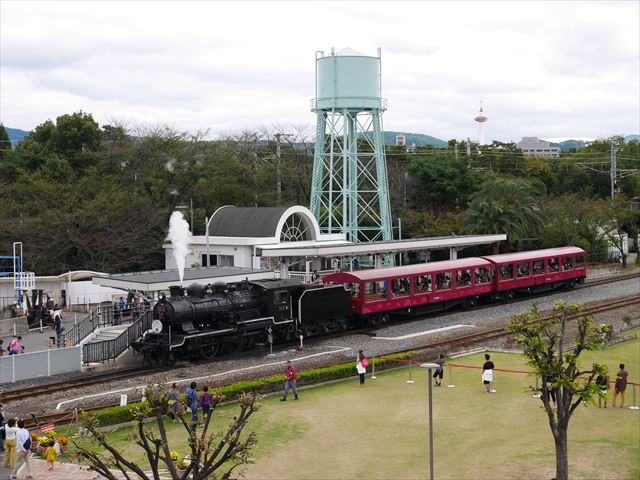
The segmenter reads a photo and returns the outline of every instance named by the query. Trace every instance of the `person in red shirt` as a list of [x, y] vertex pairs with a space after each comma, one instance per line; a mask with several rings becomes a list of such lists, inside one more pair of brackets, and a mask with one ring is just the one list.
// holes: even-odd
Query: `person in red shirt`
[[625, 365], [621, 363], [619, 366], [620, 369], [617, 373], [615, 383], [614, 393], [612, 403], [612, 405], [615, 409], [618, 394], [622, 395], [621, 396], [621, 401], [620, 408], [624, 408], [625, 393], [627, 386], [627, 382], [628, 372], [624, 371]]
[[291, 360], [287, 360], [287, 363], [284, 372], [285, 378], [286, 380], [284, 393], [280, 401], [286, 401], [289, 391], [292, 390], [294, 394], [294, 400], [298, 400], [298, 395], [296, 385], [297, 371]]

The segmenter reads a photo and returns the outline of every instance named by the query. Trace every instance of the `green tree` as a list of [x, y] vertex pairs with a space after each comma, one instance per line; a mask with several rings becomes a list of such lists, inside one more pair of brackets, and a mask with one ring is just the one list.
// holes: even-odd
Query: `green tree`
[[[517, 244], [527, 238], [539, 227], [541, 219], [540, 204], [528, 182], [518, 179], [495, 178], [485, 181], [477, 192], [472, 195], [470, 207], [465, 211], [462, 227], [463, 233], [483, 234], [506, 233], [508, 244]], [[496, 245], [496, 252], [499, 247]]]
[[[146, 468], [136, 464], [124, 456], [122, 452], [112, 445], [95, 418], [89, 414], [83, 416], [83, 424], [104, 452], [89, 447], [74, 440], [78, 456], [89, 462], [90, 468], [105, 478], [115, 480], [120, 477], [111, 471], [113, 467], [121, 472], [129, 480], [132, 472], [140, 479], [147, 480], [165, 478], [165, 474], [161, 477], [160, 470], [166, 469], [170, 478], [176, 480], [187, 478], [194, 480], [218, 479], [227, 480], [241, 466], [249, 463], [257, 438], [254, 431], [243, 437], [242, 433], [251, 417], [258, 408], [253, 394], [243, 394], [239, 401], [240, 412], [233, 419], [225, 431], [217, 433], [208, 433], [213, 415], [207, 416], [201, 432], [197, 431], [196, 427], [184, 418], [185, 408], [178, 404], [177, 416], [187, 436], [190, 449], [190, 462], [185, 474], [179, 474], [170, 456], [170, 439], [165, 424], [165, 415], [170, 410], [168, 393], [164, 385], [157, 387], [150, 386], [146, 390], [147, 403], [134, 411], [136, 427], [129, 439], [143, 449], [152, 474], [145, 473]], [[215, 408], [225, 398], [219, 394], [214, 394], [212, 400], [212, 412], [216, 412]], [[153, 418], [155, 425], [144, 422], [148, 418]]]
[[[588, 368], [581, 367], [578, 361], [582, 352], [597, 350], [607, 341], [601, 330], [595, 327], [592, 318], [582, 314], [583, 306], [576, 304], [568, 305], [563, 301], [556, 301], [551, 319], [544, 319], [535, 304], [528, 313], [514, 315], [508, 328], [516, 335], [517, 344], [522, 348], [528, 364], [533, 368], [534, 375], [542, 379], [542, 387], [538, 389], [541, 394], [540, 399], [548, 418], [548, 422], [554, 439], [556, 456], [556, 480], [569, 480], [568, 453], [568, 427], [572, 415], [582, 402], [593, 402], [594, 396], [605, 395], [595, 382], [597, 375], [606, 372], [606, 366], [595, 364]], [[567, 330], [574, 317], [577, 331], [571, 342]], [[553, 408], [549, 401], [548, 391], [554, 392], [558, 407]], [[551, 385], [549, 389], [547, 385], [548, 380]]]
[[12, 150], [12, 145], [7, 132], [5, 128], [1, 122], [0, 125], [0, 163], [5, 159], [6, 153]]

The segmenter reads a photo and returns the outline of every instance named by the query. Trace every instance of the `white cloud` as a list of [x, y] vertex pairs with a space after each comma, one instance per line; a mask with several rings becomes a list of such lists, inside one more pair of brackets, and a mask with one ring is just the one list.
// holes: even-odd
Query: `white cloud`
[[309, 101], [315, 94], [315, 51], [351, 47], [371, 56], [382, 47], [383, 96], [389, 100], [385, 129], [429, 134], [443, 139], [473, 137], [478, 133], [473, 119], [482, 98], [490, 121], [485, 126], [487, 139], [518, 140], [521, 136], [558, 137], [574, 136], [593, 137], [640, 132], [640, 8], [637, 2], [389, 2], [56, 2], [0, 2], [0, 120], [7, 126], [30, 129], [49, 118], [79, 110], [91, 112], [100, 124], [121, 118], [131, 123], [168, 123], [185, 130], [211, 130], [212, 135], [262, 126], [315, 124]]

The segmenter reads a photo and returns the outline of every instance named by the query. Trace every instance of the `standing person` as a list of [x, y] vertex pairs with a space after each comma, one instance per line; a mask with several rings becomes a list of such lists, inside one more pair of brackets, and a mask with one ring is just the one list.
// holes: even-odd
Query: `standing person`
[[4, 345], [4, 340], [0, 338], [0, 357], [4, 356], [4, 348], [3, 343]]
[[612, 407], [615, 408], [618, 394], [622, 395], [621, 396], [621, 401], [620, 408], [624, 408], [625, 393], [627, 386], [627, 382], [628, 372], [624, 371], [625, 366], [622, 362], [619, 366], [620, 370], [617, 372], [616, 377], [614, 392], [612, 403]]
[[196, 390], [197, 384], [196, 382], [192, 382], [185, 392], [185, 398], [187, 407], [191, 409], [192, 417], [192, 422], [197, 425], [198, 419], [198, 408], [199, 398], [198, 394]]
[[16, 460], [14, 468], [9, 478], [12, 479], [16, 479], [18, 472], [24, 464], [25, 469], [27, 474], [25, 478], [28, 480], [32, 479], [31, 473], [30, 456], [31, 441], [29, 431], [23, 426], [25, 425], [24, 420], [20, 419], [18, 422], [18, 430], [16, 434]]
[[368, 366], [368, 361], [363, 352], [363, 350], [359, 350], [357, 358], [356, 367], [357, 371], [359, 375], [359, 386], [364, 388], [366, 370]]
[[179, 398], [179, 391], [176, 383], [173, 383], [169, 392], [168, 397], [168, 406], [169, 408], [168, 415], [173, 421], [177, 413]]
[[554, 408], [557, 408], [556, 397], [555, 391], [553, 385], [555, 379], [554, 375], [549, 374], [544, 376], [545, 386], [546, 384], [546, 388], [547, 402], [551, 402], [552, 400]]
[[201, 398], [201, 404], [203, 413], [203, 417], [206, 418], [210, 415], [211, 409], [211, 402], [212, 398], [208, 391], [209, 390], [208, 386], [204, 386], [203, 388], [203, 392]]
[[595, 384], [599, 386], [601, 391], [603, 395], [598, 397], [598, 403], [600, 409], [604, 398], [604, 408], [607, 408], [608, 392], [608, 388], [609, 378], [606, 371], [597, 376]]
[[482, 379], [484, 384], [486, 388], [486, 393], [492, 393], [496, 392], [492, 389], [493, 375], [493, 370], [495, 367], [494, 363], [490, 359], [490, 354], [484, 354], [485, 360], [483, 367]]
[[57, 455], [56, 449], [55, 446], [55, 442], [56, 441], [52, 440], [49, 443], [48, 447], [46, 450], [46, 462], [49, 466], [48, 470], [53, 470], [54, 468], [54, 463], [56, 459]]
[[298, 400], [298, 393], [296, 387], [297, 371], [291, 360], [287, 360], [287, 363], [284, 371], [285, 379], [285, 389], [281, 401], [286, 401], [289, 391], [292, 390], [294, 394], [294, 400]]
[[62, 333], [63, 328], [62, 315], [62, 311], [60, 307], [59, 307], [57, 303], [54, 307], [53, 313], [54, 319], [54, 329], [56, 333], [57, 337], [58, 336]]
[[4, 429], [5, 435], [5, 442], [4, 446], [5, 448], [4, 467], [12, 469], [15, 467], [16, 459], [16, 436], [18, 429], [16, 426], [16, 420], [12, 418], [7, 421]]
[[443, 377], [443, 369], [445, 362], [444, 357], [445, 359], [444, 354], [440, 354], [438, 358], [439, 359], [436, 359], [434, 363], [438, 364], [438, 368], [434, 370], [433, 376], [434, 382], [434, 386], [438, 387], [441, 386]]
[[314, 283], [318, 283], [320, 280], [320, 276], [317, 271], [318, 270], [314, 270], [311, 277], [311, 282]]
[[2, 409], [2, 405], [0, 405], [0, 452], [4, 452], [4, 441], [5, 437], [4, 426], [4, 415]]

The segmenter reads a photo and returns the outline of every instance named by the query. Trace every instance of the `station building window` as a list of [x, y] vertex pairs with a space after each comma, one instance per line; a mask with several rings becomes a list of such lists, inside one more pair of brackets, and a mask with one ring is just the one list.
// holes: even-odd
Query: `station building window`
[[511, 264], [507, 264], [505, 265], [501, 265], [499, 268], [500, 281], [510, 280], [514, 278], [514, 272], [513, 265]]
[[475, 283], [478, 284], [485, 284], [490, 282], [491, 278], [489, 270], [487, 267], [480, 267], [475, 269]]
[[453, 276], [451, 272], [436, 273], [436, 290], [444, 290], [452, 288], [452, 280]]
[[428, 293], [432, 291], [432, 275], [421, 275], [416, 277], [415, 290], [415, 294]]
[[207, 255], [202, 253], [201, 258], [201, 264], [203, 267], [210, 266], [217, 266], [217, 255], [213, 254], [209, 254], [209, 261], [207, 264]]
[[572, 270], [573, 268], [573, 257], [565, 257], [564, 259], [563, 266], [563, 270], [565, 271]]
[[527, 277], [531, 276], [530, 269], [530, 264], [527, 262], [523, 263], [519, 263], [517, 267], [518, 274], [518, 278]]
[[545, 273], [545, 269], [544, 260], [537, 260], [533, 262], [533, 271], [534, 275], [541, 275]]
[[464, 269], [456, 271], [456, 287], [460, 288], [461, 287], [470, 287], [472, 283], [472, 277], [470, 269]]
[[221, 266], [234, 266], [234, 256], [232, 255], [218, 255], [218, 265]]

